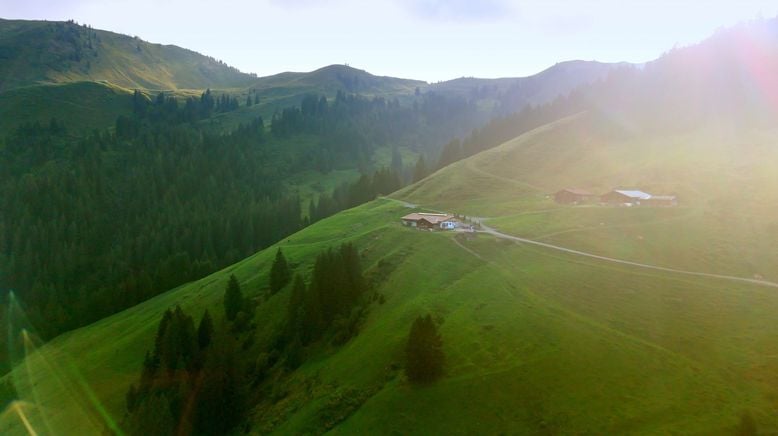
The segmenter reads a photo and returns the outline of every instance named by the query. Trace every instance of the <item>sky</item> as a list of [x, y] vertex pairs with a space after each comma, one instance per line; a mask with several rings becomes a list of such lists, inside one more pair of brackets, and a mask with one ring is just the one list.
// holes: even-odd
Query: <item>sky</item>
[[286, 71], [310, 71], [331, 64], [348, 64], [375, 74], [425, 80], [431, 82], [462, 77], [511, 77], [531, 75], [562, 61], [580, 59], [607, 62], [647, 62], [676, 46], [684, 46], [703, 40], [717, 29], [760, 17], [769, 18], [778, 15], [778, 3], [774, 0], [589, 0], [209, 0], [0, 0], [0, 17], [19, 19], [75, 20], [97, 28], [137, 36], [150, 42], [179, 45], [219, 59], [244, 71], [264, 76]]

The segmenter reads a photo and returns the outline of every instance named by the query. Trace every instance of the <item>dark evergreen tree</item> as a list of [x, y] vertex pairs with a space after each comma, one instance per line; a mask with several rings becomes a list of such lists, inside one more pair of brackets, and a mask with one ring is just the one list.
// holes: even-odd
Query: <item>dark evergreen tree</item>
[[0, 410], [6, 410], [6, 407], [12, 402], [18, 399], [18, 394], [14, 385], [10, 377], [6, 377], [0, 384]]
[[168, 320], [165, 324], [161, 323], [158, 332], [162, 336], [158, 338], [160, 343], [158, 356], [156, 356], [161, 366], [171, 373], [181, 369], [189, 369], [197, 350], [197, 339], [192, 318], [184, 313], [180, 307], [176, 306]]
[[236, 346], [233, 339], [228, 336], [222, 336], [215, 342], [208, 353], [205, 365], [202, 371], [202, 379], [198, 394], [194, 420], [195, 434], [216, 435], [225, 434], [240, 423], [245, 403], [245, 398], [241, 389], [242, 375], [239, 370]]
[[198, 340], [198, 345], [201, 350], [205, 348], [210, 344], [213, 333], [214, 328], [212, 319], [208, 310], [206, 309], [200, 321], [197, 332]]
[[170, 404], [166, 396], [159, 394], [153, 394], [141, 401], [132, 417], [131, 425], [128, 430], [130, 434], [142, 436], [151, 435], [166, 435], [173, 434], [175, 429], [175, 422], [170, 409]]
[[428, 175], [428, 170], [423, 155], [420, 155], [414, 168], [413, 179], [413, 183], [420, 181]]
[[301, 336], [303, 325], [303, 321], [305, 317], [306, 288], [302, 275], [296, 274], [294, 278], [290, 297], [287, 309], [287, 323], [286, 336], [290, 343], [293, 338]]
[[442, 340], [432, 316], [428, 315], [424, 317], [418, 316], [411, 327], [406, 347], [406, 363], [405, 372], [410, 382], [417, 383], [424, 383], [433, 381], [443, 373], [444, 355], [442, 348]]
[[233, 321], [244, 306], [244, 301], [241, 289], [239, 283], [234, 275], [230, 275], [230, 277], [225, 292], [223, 304], [224, 302], [225, 315], [228, 320]]
[[274, 294], [281, 290], [291, 279], [291, 271], [280, 247], [276, 253], [276, 255], [270, 271], [270, 288], [271, 294]]
[[444, 167], [459, 160], [463, 157], [462, 145], [460, 139], [454, 139], [444, 146], [439, 159], [437, 168], [439, 169]]
[[136, 409], [137, 404], [139, 395], [138, 394], [138, 388], [133, 383], [128, 390], [125, 396], [126, 406], [128, 412], [133, 413]]

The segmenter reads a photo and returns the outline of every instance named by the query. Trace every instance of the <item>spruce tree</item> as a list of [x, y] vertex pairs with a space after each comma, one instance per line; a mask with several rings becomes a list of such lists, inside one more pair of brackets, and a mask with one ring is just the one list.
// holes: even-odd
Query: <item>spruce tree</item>
[[156, 435], [173, 434], [175, 427], [175, 422], [171, 412], [170, 404], [166, 396], [159, 394], [152, 394], [138, 405], [137, 410], [134, 414], [130, 427], [130, 434]]
[[214, 348], [210, 349], [206, 360], [199, 392], [194, 413], [195, 434], [226, 434], [240, 422], [244, 409], [244, 399], [241, 387], [242, 376], [240, 372], [237, 357], [237, 347], [232, 338], [226, 336], [214, 341]]
[[406, 365], [405, 369], [408, 379], [413, 383], [424, 383], [433, 381], [442, 374], [444, 360], [444, 356], [442, 348], [442, 338], [438, 332], [437, 327], [431, 316], [428, 315], [424, 317], [419, 316], [414, 322], [410, 331], [406, 348]]
[[210, 344], [211, 338], [213, 334], [213, 323], [210, 315], [208, 310], [206, 309], [203, 315], [199, 324], [197, 333], [198, 337], [198, 345], [201, 350], [205, 348]]
[[243, 307], [244, 302], [242, 292], [239, 284], [234, 275], [230, 275], [229, 281], [225, 291], [224, 300], [225, 315], [228, 320], [233, 321], [236, 317]]
[[270, 286], [271, 294], [274, 294], [281, 290], [291, 280], [291, 273], [287, 262], [280, 248], [278, 248], [275, 259], [271, 267], [270, 276]]
[[292, 289], [287, 311], [287, 336], [289, 339], [301, 335], [302, 322], [305, 314], [305, 301], [306, 287], [301, 275], [297, 274], [294, 278]]

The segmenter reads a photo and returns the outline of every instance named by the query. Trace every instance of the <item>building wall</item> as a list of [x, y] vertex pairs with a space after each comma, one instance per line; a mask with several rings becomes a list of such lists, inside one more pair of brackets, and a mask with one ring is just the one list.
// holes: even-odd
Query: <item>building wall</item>
[[573, 203], [579, 201], [578, 196], [570, 192], [566, 191], [560, 191], [555, 194], [555, 201], [559, 203], [566, 204]]
[[605, 203], [619, 204], [628, 203], [635, 203], [636, 200], [617, 192], [610, 192], [605, 194], [600, 197], [601, 201]]

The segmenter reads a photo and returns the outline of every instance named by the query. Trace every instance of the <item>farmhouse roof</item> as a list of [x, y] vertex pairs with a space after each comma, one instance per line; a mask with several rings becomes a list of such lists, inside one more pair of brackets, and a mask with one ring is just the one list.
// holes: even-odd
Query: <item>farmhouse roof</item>
[[410, 221], [414, 221], [425, 220], [433, 224], [437, 224], [454, 218], [454, 215], [435, 213], [412, 213], [402, 217], [402, 220]]
[[593, 194], [586, 190], [578, 188], [565, 188], [560, 191], [568, 192], [577, 195], [588, 196], [592, 196]]
[[613, 190], [616, 192], [631, 198], [635, 199], [646, 200], [652, 198], [651, 194], [642, 191], [636, 190]]

